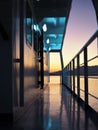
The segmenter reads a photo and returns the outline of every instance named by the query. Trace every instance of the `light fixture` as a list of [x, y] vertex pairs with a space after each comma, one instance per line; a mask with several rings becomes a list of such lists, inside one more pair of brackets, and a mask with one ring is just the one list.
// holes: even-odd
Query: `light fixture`
[[49, 47], [49, 52], [51, 49], [51, 47]]
[[36, 25], [34, 25], [34, 29], [36, 32], [37, 28]]
[[33, 27], [35, 31], [39, 31], [39, 27], [36, 23], [36, 26], [35, 23]]
[[45, 24], [44, 23], [43, 27], [42, 27], [44, 32], [48, 31], [47, 30], [47, 25]]
[[49, 37], [46, 41], [47, 44], [49, 44], [50, 40], [49, 41]]

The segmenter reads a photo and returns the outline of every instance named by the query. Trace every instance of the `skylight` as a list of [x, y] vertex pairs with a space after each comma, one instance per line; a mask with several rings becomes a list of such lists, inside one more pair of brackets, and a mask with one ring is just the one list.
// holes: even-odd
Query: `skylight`
[[[42, 26], [44, 33], [43, 32], [44, 45], [44, 51], [57, 51], [55, 50], [60, 51], [62, 47], [63, 36], [66, 22], [66, 18], [64, 17], [47, 17], [49, 18], [44, 18], [40, 23], [39, 25], [41, 29]], [[49, 49], [50, 48], [52, 49]]]

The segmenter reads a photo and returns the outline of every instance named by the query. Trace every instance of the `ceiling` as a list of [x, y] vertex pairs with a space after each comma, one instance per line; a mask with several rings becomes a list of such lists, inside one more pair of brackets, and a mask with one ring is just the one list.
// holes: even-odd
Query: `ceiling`
[[71, 1], [73, 0], [33, 0], [34, 13], [36, 18], [37, 22], [41, 21], [43, 18], [48, 17], [65, 17], [66, 16], [67, 17], [69, 13], [71, 5]]
[[62, 49], [62, 45], [63, 41], [64, 33], [65, 32], [68, 19], [71, 7], [71, 4], [72, 0], [33, 0], [33, 6], [34, 18], [35, 16], [37, 27], [38, 25], [40, 29], [43, 28], [43, 25], [46, 25], [47, 29], [48, 30], [44, 31], [43, 39], [44, 45], [44, 51], [60, 51]]
[[[47, 26], [47, 31], [44, 32], [44, 37], [43, 35], [44, 39], [43, 41], [44, 43], [44, 51], [53, 51], [53, 52], [57, 51], [61, 51], [62, 48], [63, 38], [66, 31], [67, 22], [69, 17], [69, 12], [70, 14], [72, 0], [30, 0], [32, 4], [33, 10], [34, 15], [33, 13], [33, 15], [35, 20], [34, 20], [37, 26], [39, 26], [40, 30], [42, 28], [44, 24]], [[98, 23], [98, 0], [92, 0], [96, 13], [97, 21]]]

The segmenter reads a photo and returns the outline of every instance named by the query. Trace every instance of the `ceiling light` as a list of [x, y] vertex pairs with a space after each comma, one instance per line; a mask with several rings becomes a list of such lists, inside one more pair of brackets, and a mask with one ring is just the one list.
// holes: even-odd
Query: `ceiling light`
[[37, 28], [36, 25], [34, 25], [34, 29], [36, 32]]
[[48, 31], [47, 30], [47, 25], [45, 24], [44, 23], [43, 27], [42, 27], [44, 32]]
[[51, 47], [49, 47], [49, 51], [51, 51]]
[[50, 41], [49, 39], [49, 37], [46, 42], [48, 45]]

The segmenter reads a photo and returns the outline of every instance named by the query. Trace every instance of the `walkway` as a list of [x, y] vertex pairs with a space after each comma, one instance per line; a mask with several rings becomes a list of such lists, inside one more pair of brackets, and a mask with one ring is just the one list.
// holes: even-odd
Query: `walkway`
[[[14, 124], [13, 128], [10, 128], [9, 126], [9, 129], [13, 130], [98, 130], [98, 129], [91, 119], [87, 116], [86, 112], [82, 109], [82, 107], [77, 104], [77, 102], [65, 87], [63, 87], [59, 84], [51, 84], [48, 86], [46, 86], [44, 91], [42, 90], [37, 89], [33, 94], [34, 98], [34, 100], [31, 105], [27, 112]], [[4, 130], [2, 129], [0, 128], [0, 130]], [[8, 128], [7, 126], [7, 130], [8, 130]]]

